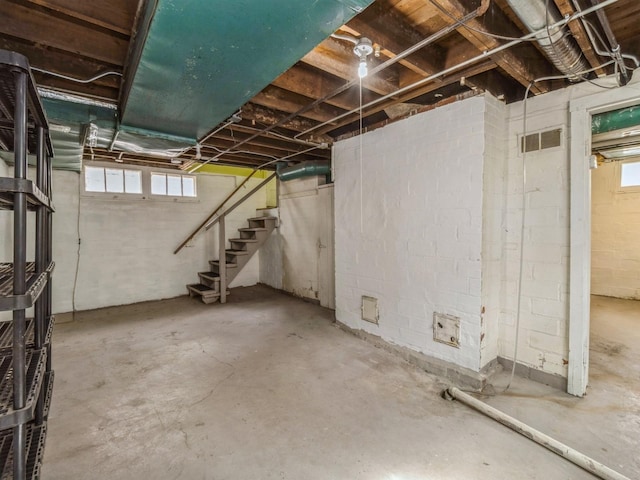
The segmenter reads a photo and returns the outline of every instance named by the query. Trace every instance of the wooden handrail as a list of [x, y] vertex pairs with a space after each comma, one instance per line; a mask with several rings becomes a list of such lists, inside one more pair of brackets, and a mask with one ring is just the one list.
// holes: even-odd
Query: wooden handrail
[[[254, 175], [259, 170], [255, 169], [218, 205], [218, 206], [173, 252], [175, 254], [179, 253], [190, 241], [204, 229], [210, 228], [210, 224], [212, 225], [216, 223], [217, 219], [212, 222], [214, 217], [222, 208]], [[270, 176], [257, 187], [252, 190], [239, 201], [234, 204], [225, 214], [229, 212], [243, 202], [274, 177], [277, 174], [275, 173]]]
[[[273, 179], [273, 178], [278, 174], [274, 173], [264, 180], [250, 191], [243, 197], [226, 210], [223, 215], [227, 216], [230, 213], [243, 203], [250, 197]], [[205, 230], [208, 230], [214, 226], [219, 220], [222, 214], [217, 217], [213, 219], [207, 224], [204, 226]]]

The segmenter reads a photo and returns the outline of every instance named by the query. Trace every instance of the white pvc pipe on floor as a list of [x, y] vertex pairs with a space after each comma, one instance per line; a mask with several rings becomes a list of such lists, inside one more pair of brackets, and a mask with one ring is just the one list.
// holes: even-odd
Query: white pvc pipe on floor
[[525, 424], [514, 418], [463, 392], [457, 388], [451, 387], [443, 392], [443, 397], [451, 400], [455, 399], [475, 409], [557, 454], [604, 480], [630, 480], [629, 478], [592, 459], [570, 447]]

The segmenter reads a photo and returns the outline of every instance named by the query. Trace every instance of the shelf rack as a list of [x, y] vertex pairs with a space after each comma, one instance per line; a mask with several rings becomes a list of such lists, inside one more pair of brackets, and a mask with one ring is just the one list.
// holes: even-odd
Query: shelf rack
[[[51, 304], [51, 279], [54, 266], [52, 259], [52, 241], [51, 161], [53, 153], [46, 116], [26, 57], [14, 52], [0, 50], [0, 149], [14, 154], [14, 176], [9, 178], [0, 177], [0, 210], [13, 210], [13, 257], [11, 262], [0, 264], [0, 311], [13, 311], [12, 320], [0, 323], [0, 480], [22, 480], [39, 478], [46, 435], [46, 425], [53, 388], [54, 373], [51, 367], [51, 339], [54, 321]], [[27, 212], [33, 212], [35, 219], [35, 260], [27, 263], [28, 240], [27, 235], [27, 223], [31, 217]], [[36, 157], [35, 180], [28, 178], [28, 155]], [[26, 310], [33, 307], [33, 317], [27, 319]]]

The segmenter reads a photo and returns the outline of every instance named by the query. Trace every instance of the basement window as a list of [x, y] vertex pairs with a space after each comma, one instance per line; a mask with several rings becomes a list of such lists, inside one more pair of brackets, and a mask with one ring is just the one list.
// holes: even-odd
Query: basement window
[[640, 161], [629, 161], [621, 163], [620, 173], [621, 171], [620, 180], [620, 187], [623, 188], [636, 187], [640, 187]]
[[194, 176], [157, 173], [151, 173], [151, 193], [154, 195], [161, 195], [179, 197], [196, 197], [196, 180]]
[[85, 192], [119, 193], [138, 194], [142, 194], [142, 175], [140, 170], [134, 170], [114, 168], [93, 167], [85, 166]]

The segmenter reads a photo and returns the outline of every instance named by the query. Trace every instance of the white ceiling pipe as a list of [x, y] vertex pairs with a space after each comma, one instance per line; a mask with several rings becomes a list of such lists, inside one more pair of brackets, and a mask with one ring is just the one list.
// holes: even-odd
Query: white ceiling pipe
[[473, 408], [555, 453], [604, 480], [630, 480], [629, 478], [615, 471], [591, 458], [514, 418], [463, 392], [457, 388], [451, 387], [443, 392], [443, 398], [450, 400], [457, 400], [472, 408]]

